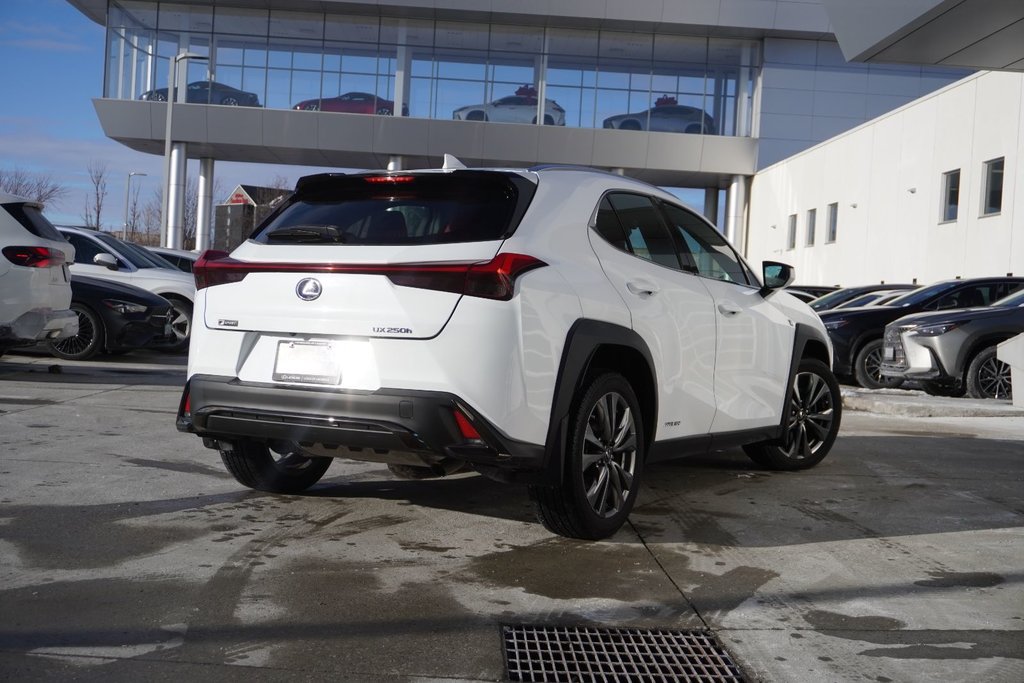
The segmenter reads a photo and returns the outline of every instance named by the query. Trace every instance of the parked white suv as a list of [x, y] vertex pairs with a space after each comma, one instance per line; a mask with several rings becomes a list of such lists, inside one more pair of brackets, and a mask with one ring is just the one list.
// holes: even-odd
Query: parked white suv
[[174, 311], [171, 327], [177, 341], [161, 348], [170, 351], [183, 351], [187, 349], [192, 325], [195, 284], [192, 276], [178, 269], [172, 264], [137, 245], [101, 231], [86, 228], [59, 226], [59, 231], [76, 249], [76, 262], [70, 267], [73, 273], [132, 285], [161, 296], [169, 301]]
[[757, 463], [774, 469], [803, 469], [825, 458], [839, 429], [841, 405], [826, 331], [810, 308], [778, 289], [793, 280], [788, 265], [765, 263], [765, 286], [713, 227], [658, 187], [589, 169], [471, 170], [461, 167], [415, 172], [316, 175], [300, 179], [295, 193], [234, 253], [207, 252], [196, 262], [196, 314], [178, 428], [200, 435], [242, 485], [266, 491], [298, 492], [318, 482], [334, 457], [387, 462], [399, 476], [428, 477], [470, 468], [497, 480], [528, 483], [541, 521], [556, 534], [592, 539], [612, 535], [630, 514], [645, 463], [740, 444]]
[[74, 250], [43, 215], [41, 204], [15, 195], [0, 193], [0, 302], [0, 355], [9, 348], [31, 344], [46, 339], [58, 339], [75, 335], [78, 331], [78, 317], [70, 308], [71, 290], [67, 264], [74, 259]]

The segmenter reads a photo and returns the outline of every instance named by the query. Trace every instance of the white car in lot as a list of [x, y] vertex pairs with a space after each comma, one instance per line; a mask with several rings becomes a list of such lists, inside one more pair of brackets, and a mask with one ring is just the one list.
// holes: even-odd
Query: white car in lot
[[176, 268], [171, 264], [154, 256], [141, 247], [104, 232], [85, 228], [59, 226], [58, 230], [76, 249], [75, 263], [71, 267], [72, 273], [134, 285], [169, 300], [174, 311], [172, 328], [178, 342], [163, 348], [172, 351], [183, 351], [187, 349], [192, 326], [193, 306], [195, 295], [195, 282], [191, 275]]
[[790, 266], [766, 261], [760, 279], [712, 225], [656, 187], [620, 176], [583, 169], [471, 170], [449, 158], [444, 169], [391, 173], [325, 174], [303, 178], [278, 213], [232, 253], [206, 252], [195, 265], [197, 295], [188, 371], [176, 425], [218, 451], [228, 470], [246, 487], [292, 493], [316, 484], [335, 457], [385, 462], [400, 476], [423, 478], [471, 469], [496, 480], [527, 483], [541, 522], [557, 534], [590, 539], [606, 537], [622, 526], [635, 502], [645, 463], [739, 445], [758, 465], [791, 471], [816, 465], [829, 452], [839, 427], [841, 407], [827, 333], [810, 308], [778, 289], [793, 281]]
[[70, 308], [71, 290], [67, 264], [73, 260], [75, 252], [43, 215], [41, 204], [15, 195], [0, 193], [0, 300], [0, 355], [9, 348], [72, 336], [78, 332], [78, 317]]

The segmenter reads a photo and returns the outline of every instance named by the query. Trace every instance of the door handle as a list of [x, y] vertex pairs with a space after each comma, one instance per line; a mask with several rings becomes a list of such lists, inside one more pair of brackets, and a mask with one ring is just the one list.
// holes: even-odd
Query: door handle
[[659, 288], [655, 284], [642, 280], [636, 280], [634, 281], [628, 281], [626, 284], [627, 289], [633, 294], [640, 296], [649, 296], [658, 292]]
[[727, 316], [732, 316], [738, 314], [742, 312], [742, 308], [732, 303], [728, 302], [723, 302], [718, 304], [717, 309], [723, 314]]

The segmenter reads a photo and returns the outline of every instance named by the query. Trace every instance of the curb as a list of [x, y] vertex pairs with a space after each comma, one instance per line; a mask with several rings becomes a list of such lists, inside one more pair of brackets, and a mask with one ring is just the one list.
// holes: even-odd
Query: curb
[[844, 410], [874, 413], [905, 417], [1024, 417], [1024, 408], [1014, 406], [1011, 401], [998, 399], [986, 400], [929, 396], [925, 392], [894, 389], [869, 390], [841, 387]]

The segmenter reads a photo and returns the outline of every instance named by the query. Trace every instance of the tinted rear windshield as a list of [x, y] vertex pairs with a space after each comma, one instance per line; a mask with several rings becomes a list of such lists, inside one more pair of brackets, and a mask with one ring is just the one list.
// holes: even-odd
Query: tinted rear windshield
[[370, 175], [345, 176], [334, 174], [311, 176], [300, 180], [295, 194], [257, 229], [252, 238], [257, 242], [279, 244], [315, 243], [357, 245], [410, 245], [502, 240], [513, 233], [535, 193], [535, 184], [517, 174], [486, 171], [456, 171], [449, 173]]
[[3, 204], [4, 209], [20, 224], [33, 235], [44, 239], [60, 241], [65, 241], [63, 237], [37, 207], [20, 203]]

